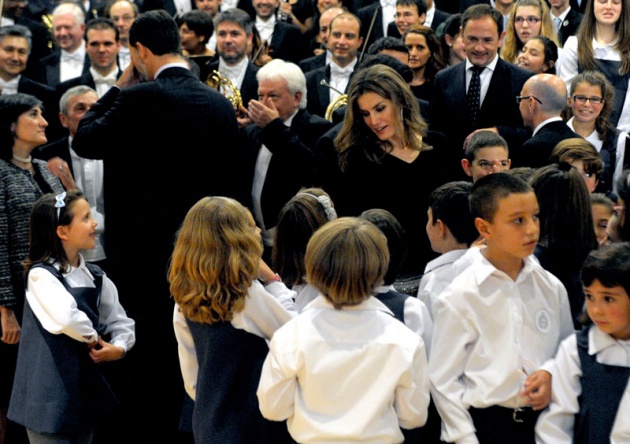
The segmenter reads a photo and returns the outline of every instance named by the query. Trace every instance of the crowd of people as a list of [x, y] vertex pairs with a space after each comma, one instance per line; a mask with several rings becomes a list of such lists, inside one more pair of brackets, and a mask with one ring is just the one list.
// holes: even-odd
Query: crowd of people
[[630, 159], [629, 146], [630, 9], [620, 0], [398, 0], [133, 0], [34, 2], [4, 0], [0, 38], [0, 444], [146, 442], [216, 443], [399, 442], [507, 443], [630, 442], [630, 280]]

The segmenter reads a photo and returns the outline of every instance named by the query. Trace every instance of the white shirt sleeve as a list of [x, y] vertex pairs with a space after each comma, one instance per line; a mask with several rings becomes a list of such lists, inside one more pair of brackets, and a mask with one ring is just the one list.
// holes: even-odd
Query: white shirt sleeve
[[394, 407], [397, 413], [400, 426], [405, 429], [413, 429], [425, 425], [428, 417], [428, 408], [430, 400], [430, 386], [428, 374], [427, 353], [422, 342], [414, 354], [412, 366], [409, 370], [406, 378], [401, 378], [401, 384], [397, 386], [395, 393]]
[[404, 323], [413, 331], [422, 337], [426, 348], [427, 358], [430, 356], [430, 345], [432, 340], [433, 324], [429, 311], [423, 302], [414, 297], [408, 297], [405, 301], [403, 314], [404, 318]]
[[45, 330], [52, 334], [64, 334], [80, 342], [90, 343], [97, 340], [98, 334], [86, 313], [79, 309], [74, 298], [57, 278], [46, 269], [38, 267], [30, 270], [27, 284], [26, 299], [34, 314], [40, 322]]
[[175, 304], [173, 316], [173, 323], [175, 335], [178, 345], [178, 351], [180, 367], [186, 393], [194, 400], [195, 400], [198, 371], [198, 363], [192, 335], [189, 328], [184, 315], [180, 310], [178, 304]]
[[556, 73], [565, 83], [567, 87], [567, 91], [569, 91], [571, 82], [574, 76], [578, 74], [578, 59], [577, 54], [578, 42], [576, 36], [570, 36], [565, 43], [562, 51], [559, 56], [556, 66]]
[[136, 340], [135, 331], [135, 321], [127, 316], [126, 312], [120, 303], [116, 286], [107, 276], [104, 275], [99, 308], [99, 319], [100, 323], [106, 326], [105, 333], [111, 334], [110, 344], [121, 347], [128, 351], [134, 346]]
[[573, 443], [573, 430], [575, 419], [575, 414], [579, 412], [578, 398], [581, 393], [581, 378], [582, 374], [577, 347], [577, 339], [575, 333], [565, 339], [560, 346], [554, 362], [552, 382], [552, 401], [548, 408], [541, 413], [536, 426], [536, 443], [541, 444], [560, 444], [564, 443], [569, 444]]

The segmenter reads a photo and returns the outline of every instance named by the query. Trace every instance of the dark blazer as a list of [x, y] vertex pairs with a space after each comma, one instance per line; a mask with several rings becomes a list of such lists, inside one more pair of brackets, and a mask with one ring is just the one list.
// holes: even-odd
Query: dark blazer
[[[330, 89], [326, 86], [321, 84], [321, 80], [326, 80], [326, 82], [330, 83], [330, 65], [326, 65], [325, 67], [316, 69], [311, 71], [306, 74], [307, 97], [307, 108], [310, 113], [324, 117], [328, 106], [330, 103]], [[359, 64], [360, 63], [355, 63], [355, 73]], [[351, 82], [352, 76], [351, 76], [347, 86], [349, 86]]]
[[31, 31], [32, 37], [31, 50], [28, 58], [26, 70], [22, 73], [28, 77], [33, 78], [37, 66], [39, 61], [52, 53], [53, 43], [52, 33], [41, 21], [35, 20], [25, 17], [20, 17], [14, 21], [15, 23], [25, 26]]
[[298, 65], [302, 70], [305, 74], [315, 69], [323, 67], [326, 65], [326, 51], [324, 53], [301, 60]]
[[462, 157], [463, 143], [466, 137], [476, 129], [492, 127], [498, 127], [499, 132], [506, 140], [511, 150], [521, 145], [531, 132], [524, 127], [518, 104], [515, 99], [520, 93], [524, 83], [534, 73], [499, 59], [489, 85], [488, 91], [479, 111], [475, 127], [471, 123], [466, 105], [466, 79], [465, 75], [466, 63], [464, 62], [438, 72], [434, 80], [433, 97], [431, 101], [431, 129], [445, 134], [449, 141], [449, 149], [452, 155], [450, 161], [459, 164]]
[[578, 4], [578, 0], [570, 0], [570, 5], [572, 9], [582, 14], [584, 14], [588, 1], [589, 0], [581, 0], [581, 4], [579, 6]]
[[[388, 30], [384, 30], [382, 24], [383, 15], [381, 4], [377, 1], [374, 3], [363, 7], [358, 10], [357, 15], [361, 21], [361, 29], [360, 33], [363, 38], [362, 46], [359, 50], [363, 51], [368, 49], [370, 45], [380, 38], [384, 36], [384, 32]], [[367, 35], [375, 13], [376, 13], [376, 16], [373, 27], [369, 36]]]
[[307, 47], [306, 42], [299, 27], [279, 20], [277, 20], [275, 25], [270, 44], [269, 55], [276, 60], [277, 58], [297, 64], [307, 55]]
[[[32, 76], [33, 80], [43, 83], [55, 89], [60, 83], [60, 74], [61, 50], [56, 50], [51, 54], [41, 59], [34, 69]], [[82, 74], [83, 75], [89, 73], [90, 61], [89, 57], [86, 54]]]
[[571, 8], [565, 19], [561, 24], [560, 29], [558, 33], [558, 38], [563, 46], [569, 36], [576, 35], [578, 29], [581, 22], [583, 18], [583, 15], [572, 8]]
[[[239, 90], [240, 92], [243, 104], [246, 108], [250, 100], [258, 98], [258, 81], [256, 77], [259, 67], [249, 61], [241, 87]], [[201, 77], [204, 84], [209, 74], [210, 75], [214, 70], [219, 70], [219, 59], [208, 63], [204, 66], [201, 67]]]
[[33, 152], [33, 156], [36, 158], [47, 161], [55, 157], [59, 157], [68, 163], [71, 173], [74, 175], [69, 146], [69, 136], [66, 129], [66, 135], [60, 139], [37, 148]]
[[241, 164], [245, 175], [243, 179], [248, 195], [251, 195], [255, 168], [258, 154], [263, 144], [273, 153], [263, 186], [261, 198], [261, 205], [265, 227], [270, 228], [276, 226], [279, 213], [283, 206], [298, 192], [300, 188], [309, 185], [314, 158], [314, 152], [316, 144], [320, 137], [332, 127], [332, 123], [319, 116], [310, 114], [307, 110], [300, 110], [293, 119], [290, 128], [285, 126], [280, 119], [274, 120], [263, 129], [252, 123], [242, 131], [242, 138], [243, 156]]
[[550, 164], [550, 157], [554, 147], [561, 141], [570, 138], [582, 138], [574, 132], [562, 121], [553, 121], [543, 126], [533, 137], [528, 140], [518, 149], [513, 149], [510, 145], [510, 156], [512, 160], [512, 167], [519, 167], [523, 166], [527, 167], [538, 168]]
[[176, 17], [177, 11], [174, 0], [144, 0], [143, 4], [142, 13], [147, 11], [152, 10], [162, 9], [169, 13], [171, 16]]
[[44, 116], [49, 125], [46, 129], [46, 135], [49, 142], [56, 140], [64, 135], [67, 131], [60, 124], [58, 112], [59, 112], [58, 98], [54, 89], [44, 84], [37, 82], [22, 75], [18, 84], [17, 92], [33, 95], [43, 102], [44, 111]]

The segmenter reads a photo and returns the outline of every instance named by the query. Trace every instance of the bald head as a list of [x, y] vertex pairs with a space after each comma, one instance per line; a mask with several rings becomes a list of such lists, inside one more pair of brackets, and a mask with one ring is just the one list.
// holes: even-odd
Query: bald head
[[559, 76], [551, 74], [537, 74], [528, 79], [525, 84], [522, 90], [528, 90], [527, 94], [522, 95], [534, 95], [543, 102], [539, 106], [541, 112], [550, 114], [550, 116], [560, 115], [567, 103], [567, 90], [565, 82]]
[[326, 11], [322, 12], [319, 20], [319, 36], [321, 41], [326, 45], [327, 41], [328, 33], [331, 21], [337, 16], [345, 12], [343, 8], [335, 6], [325, 10]]

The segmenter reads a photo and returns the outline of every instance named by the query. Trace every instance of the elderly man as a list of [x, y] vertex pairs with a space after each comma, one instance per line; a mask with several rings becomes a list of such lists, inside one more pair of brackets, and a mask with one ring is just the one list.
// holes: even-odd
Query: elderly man
[[521, 146], [514, 154], [514, 166], [524, 166], [537, 168], [551, 163], [550, 158], [552, 152], [557, 143], [568, 138], [579, 138], [580, 136], [571, 130], [561, 118], [561, 114], [567, 103], [567, 97], [566, 86], [559, 76], [548, 74], [538, 74], [527, 80], [523, 87], [520, 95], [516, 99], [519, 103], [519, 109], [525, 125], [533, 131], [532, 137]]
[[128, 0], [115, 0], [109, 7], [108, 14], [109, 18], [114, 22], [118, 30], [120, 43], [121, 44], [118, 56], [119, 65], [121, 70], [124, 70], [131, 62], [129, 44], [129, 31], [133, 22], [139, 13], [138, 6], [134, 3]]
[[258, 226], [262, 229], [266, 253], [270, 253], [273, 242], [274, 229], [281, 208], [300, 188], [309, 184], [310, 174], [314, 158], [314, 149], [318, 139], [331, 128], [332, 124], [320, 116], [312, 115], [305, 110], [307, 98], [305, 76], [296, 64], [276, 59], [259, 69], [257, 76], [259, 84], [258, 92], [259, 100], [250, 100], [248, 112], [253, 124], [245, 128], [243, 135], [243, 155], [244, 181], [247, 185], [246, 191], [251, 199], [250, 207]]

